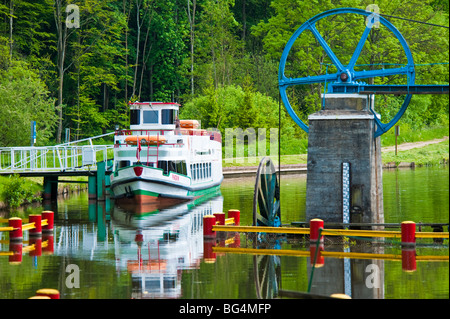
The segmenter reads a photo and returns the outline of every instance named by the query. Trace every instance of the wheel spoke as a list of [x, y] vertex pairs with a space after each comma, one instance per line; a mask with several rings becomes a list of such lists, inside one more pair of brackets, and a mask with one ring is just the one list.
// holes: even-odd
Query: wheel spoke
[[319, 42], [322, 47], [331, 60], [333, 64], [337, 67], [338, 71], [338, 72], [343, 70], [344, 68], [342, 64], [333, 52], [321, 35], [318, 31], [315, 26], [315, 24], [309, 24], [309, 28], [310, 30]]
[[376, 77], [382, 77], [394, 75], [408, 74], [409, 73], [409, 69], [406, 65], [405, 67], [398, 68], [382, 69], [377, 70], [361, 71], [355, 72], [354, 75], [353, 79], [371, 78]]
[[304, 77], [291, 79], [292, 78], [285, 78], [279, 81], [279, 85], [282, 86], [302, 85], [307, 84], [322, 83], [336, 80], [338, 76], [335, 72], [334, 74], [329, 74], [313, 76]]
[[372, 25], [366, 27], [360, 40], [355, 50], [347, 67], [352, 71], [359, 57], [369, 34], [371, 30]]

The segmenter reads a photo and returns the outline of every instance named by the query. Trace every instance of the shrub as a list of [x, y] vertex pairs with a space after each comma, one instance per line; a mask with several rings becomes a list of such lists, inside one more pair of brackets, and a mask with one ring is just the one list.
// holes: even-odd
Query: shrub
[[39, 197], [35, 195], [34, 191], [34, 187], [23, 178], [17, 175], [13, 175], [8, 179], [3, 188], [3, 197], [8, 205], [9, 206], [14, 208], [19, 206], [25, 203], [34, 201], [39, 199]]

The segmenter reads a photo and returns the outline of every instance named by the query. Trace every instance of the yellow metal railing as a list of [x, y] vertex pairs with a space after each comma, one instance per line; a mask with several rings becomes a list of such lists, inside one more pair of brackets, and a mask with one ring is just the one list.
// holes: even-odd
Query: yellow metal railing
[[[291, 250], [277, 249], [243, 248], [217, 247], [213, 247], [212, 250], [216, 253], [229, 253], [244, 254], [267, 255], [287, 256], [304, 257], [311, 257], [311, 251]], [[342, 252], [320, 251], [321, 256], [326, 257], [336, 258], [371, 259], [394, 260], [402, 260], [402, 254], [376, 254], [370, 253], [348, 252]], [[415, 257], [417, 261], [449, 261], [449, 255], [445, 256], [417, 256]]]
[[[211, 231], [234, 232], [256, 232], [267, 233], [290, 234], [310, 234], [310, 228], [281, 227], [253, 226], [236, 226], [218, 225], [214, 225]], [[390, 231], [368, 230], [358, 230], [336, 229], [323, 229], [320, 235], [337, 236], [373, 237], [396, 238], [401, 238], [401, 231]], [[416, 232], [415, 234], [416, 238], [440, 238], [449, 239], [449, 232]]]

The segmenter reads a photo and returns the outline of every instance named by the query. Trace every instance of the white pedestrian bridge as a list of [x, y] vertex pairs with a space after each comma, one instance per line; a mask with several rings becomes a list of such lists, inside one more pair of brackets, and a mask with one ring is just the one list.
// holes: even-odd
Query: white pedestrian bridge
[[17, 174], [23, 176], [42, 176], [50, 174], [63, 176], [86, 175], [97, 170], [97, 163], [106, 161], [113, 158], [113, 144], [109, 145], [94, 145], [92, 140], [114, 134], [114, 132], [106, 134], [53, 146], [13, 147], [0, 147], [0, 175], [6, 175]]
[[58, 182], [62, 182], [58, 177], [69, 176], [88, 176], [88, 181], [73, 180], [73, 181], [64, 180], [64, 183], [72, 182], [77, 183], [88, 183], [89, 199], [105, 200], [105, 191], [109, 184], [109, 175], [111, 172], [114, 145], [95, 145], [92, 140], [114, 134], [114, 132], [106, 134], [53, 146], [23, 147], [0, 147], [0, 175], [18, 175], [22, 177], [43, 177], [44, 199], [56, 199], [58, 191], [57, 186]]

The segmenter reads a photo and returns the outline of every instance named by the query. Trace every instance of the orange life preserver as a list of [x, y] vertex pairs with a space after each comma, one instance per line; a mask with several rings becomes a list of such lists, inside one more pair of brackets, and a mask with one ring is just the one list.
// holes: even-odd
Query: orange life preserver
[[180, 120], [180, 126], [181, 128], [190, 129], [197, 129], [199, 126], [199, 122], [196, 120]]
[[151, 145], [164, 144], [168, 141], [167, 140], [165, 136], [150, 135], [148, 136], [138, 136], [134, 135], [136, 136], [130, 136], [125, 138], [125, 143], [126, 143], [130, 145], [137, 145], [138, 138], [141, 144], [141, 145], [145, 145], [149, 144]]

